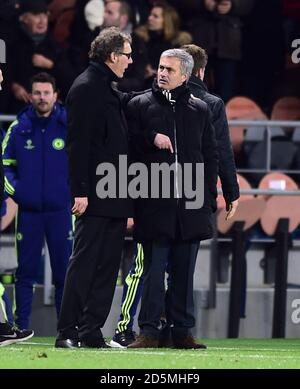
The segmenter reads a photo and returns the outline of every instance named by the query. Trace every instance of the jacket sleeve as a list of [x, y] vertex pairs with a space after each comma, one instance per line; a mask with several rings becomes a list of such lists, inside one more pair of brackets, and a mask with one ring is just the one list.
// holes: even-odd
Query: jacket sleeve
[[118, 89], [118, 85], [114, 82], [112, 84], [112, 88], [115, 93], [117, 94], [122, 106], [123, 110], [127, 110], [128, 103], [135, 97], [145, 93], [145, 92], [149, 90], [138, 91], [124, 92], [123, 92]]
[[218, 165], [218, 153], [215, 132], [214, 128], [212, 123], [211, 113], [207, 106], [206, 112], [205, 127], [203, 134], [203, 146], [204, 168], [204, 175], [206, 183], [212, 196], [214, 200], [213, 208], [214, 212], [216, 209], [216, 205], [215, 200], [217, 196], [217, 187]]
[[142, 110], [140, 106], [138, 97], [133, 99], [127, 104], [126, 114], [128, 122], [129, 134], [129, 139], [130, 151], [132, 156], [135, 160], [139, 160], [139, 156], [144, 154], [144, 153], [155, 149], [154, 143], [154, 139], [157, 133], [154, 131], [149, 131], [144, 127], [142, 119]]
[[239, 198], [239, 188], [237, 180], [236, 171], [235, 161], [230, 139], [228, 123], [226, 115], [225, 107], [223, 102], [220, 98], [214, 107], [213, 114], [213, 125], [215, 129], [218, 147], [219, 159], [219, 176], [221, 180], [223, 195], [226, 202], [231, 202]]
[[15, 196], [15, 191], [17, 180], [17, 163], [15, 145], [15, 129], [14, 127], [17, 122], [13, 122], [7, 131], [6, 135], [3, 141], [2, 148], [2, 154], [4, 170], [4, 189], [6, 194], [11, 197]]
[[66, 144], [66, 148], [68, 156], [69, 172], [70, 184], [73, 197], [88, 197], [90, 190], [90, 153], [91, 143], [95, 119], [94, 108], [92, 92], [89, 85], [79, 85], [69, 92], [66, 103], [68, 130]]

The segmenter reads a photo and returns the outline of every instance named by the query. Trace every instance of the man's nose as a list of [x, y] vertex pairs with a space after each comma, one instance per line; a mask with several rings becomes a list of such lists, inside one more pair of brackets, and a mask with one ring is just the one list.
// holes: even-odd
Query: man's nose
[[133, 61], [132, 57], [130, 57], [128, 63], [131, 64], [133, 63]]

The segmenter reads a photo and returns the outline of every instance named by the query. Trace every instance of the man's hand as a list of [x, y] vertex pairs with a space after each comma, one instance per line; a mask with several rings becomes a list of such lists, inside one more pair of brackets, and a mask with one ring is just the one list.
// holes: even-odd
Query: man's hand
[[173, 149], [171, 141], [169, 137], [163, 134], [159, 134], [159, 133], [155, 136], [154, 141], [154, 145], [160, 149], [169, 149], [171, 152], [172, 153], [174, 152]]
[[157, 75], [157, 70], [152, 68], [150, 64], [148, 64], [145, 69], [145, 78], [147, 79]]
[[40, 54], [34, 54], [32, 57], [32, 62], [34, 66], [46, 69], [52, 69], [54, 65], [53, 61]]
[[72, 209], [72, 213], [76, 216], [81, 216], [85, 211], [88, 205], [88, 198], [86, 197], [75, 197], [74, 202], [73, 208]]
[[219, 14], [224, 15], [230, 12], [231, 8], [232, 8], [232, 4], [231, 0], [224, 0], [217, 4], [217, 10]]
[[227, 212], [225, 220], [228, 220], [233, 217], [237, 209], [238, 205], [238, 200], [235, 200], [229, 203], [226, 203], [226, 210]]
[[17, 100], [24, 101], [22, 102], [29, 103], [30, 101], [30, 96], [29, 94], [23, 86], [17, 83], [13, 83], [12, 86], [12, 92], [14, 96]]
[[130, 232], [131, 232], [134, 226], [134, 222], [133, 218], [128, 218], [127, 221], [127, 231]]

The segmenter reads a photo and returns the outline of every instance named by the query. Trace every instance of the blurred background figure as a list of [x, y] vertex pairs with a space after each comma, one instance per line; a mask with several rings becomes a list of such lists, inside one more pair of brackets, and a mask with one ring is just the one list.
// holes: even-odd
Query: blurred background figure
[[71, 45], [73, 50], [79, 50], [79, 55], [81, 59], [81, 64], [80, 69], [83, 70], [88, 64], [88, 54], [91, 43], [104, 27], [118, 27], [122, 32], [131, 34], [132, 40], [132, 52], [133, 64], [128, 69], [123, 79], [118, 81], [118, 88], [125, 92], [143, 90], [145, 86], [144, 81], [146, 66], [148, 59], [146, 47], [142, 39], [138, 37], [133, 30], [134, 23], [132, 9], [128, 2], [115, 0], [105, 1], [103, 10], [94, 0], [88, 2], [84, 9], [85, 21], [81, 23], [81, 35], [78, 31], [77, 24], [72, 25]]
[[10, 65], [12, 74], [11, 77], [11, 90], [13, 97], [10, 108], [11, 112], [15, 113], [25, 105], [30, 102], [30, 86], [29, 82], [31, 77], [35, 74], [42, 71], [46, 71], [53, 75], [57, 80], [58, 88], [62, 96], [65, 96], [73, 78], [73, 73], [71, 65], [68, 62], [63, 50], [59, 46], [52, 38], [49, 29], [49, 16], [47, 4], [44, 0], [22, 0], [19, 10], [19, 21], [14, 38], [8, 45], [7, 49], [8, 53], [8, 57], [7, 61]]
[[177, 0], [171, 0], [170, 3], [177, 6], [184, 18], [185, 26], [192, 35], [195, 44], [204, 48], [207, 52], [210, 59], [207, 74], [209, 81], [209, 88], [220, 96], [226, 102], [236, 93], [237, 83], [237, 79], [236, 75], [239, 63], [242, 57], [242, 31], [243, 23], [242, 18], [250, 12], [253, 5], [253, 0], [188, 0], [183, 3]]
[[192, 36], [187, 32], [180, 30], [180, 19], [176, 9], [163, 2], [155, 2], [147, 19], [147, 23], [139, 27], [135, 30], [136, 34], [145, 42], [148, 54], [148, 61], [146, 71], [147, 87], [151, 86], [153, 80], [156, 75], [159, 61], [161, 53], [166, 50], [172, 48], [177, 48], [185, 44], [188, 44], [192, 42]]

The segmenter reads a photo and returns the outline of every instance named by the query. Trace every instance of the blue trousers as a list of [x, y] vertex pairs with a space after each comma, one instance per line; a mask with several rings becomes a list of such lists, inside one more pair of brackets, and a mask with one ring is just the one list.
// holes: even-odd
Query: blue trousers
[[[4, 303], [4, 307], [7, 318], [8, 323], [11, 325], [13, 325], [13, 316], [10, 302], [7, 295], [5, 291], [4, 292], [2, 296], [2, 299]], [[0, 298], [1, 300], [1, 296]]]
[[55, 300], [57, 315], [59, 315], [66, 271], [70, 255], [72, 250], [73, 238], [72, 218], [70, 209], [53, 212], [29, 212], [21, 209], [18, 213], [16, 224], [16, 239], [18, 266], [16, 273], [15, 293], [16, 303], [15, 321], [19, 328], [24, 329], [28, 328], [30, 314], [32, 309], [33, 287], [38, 277], [39, 271], [41, 266], [42, 252], [45, 240], [49, 249], [50, 261], [55, 289]]

